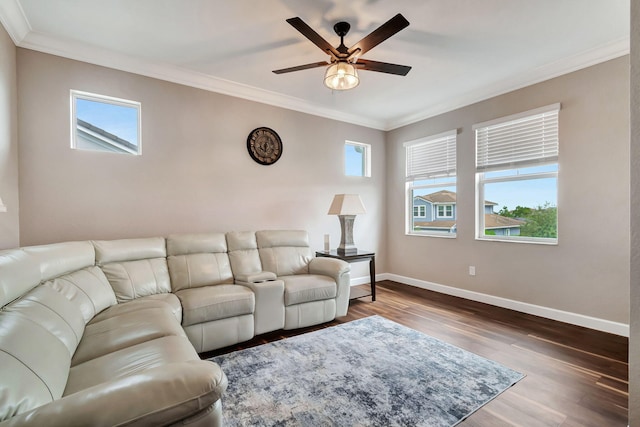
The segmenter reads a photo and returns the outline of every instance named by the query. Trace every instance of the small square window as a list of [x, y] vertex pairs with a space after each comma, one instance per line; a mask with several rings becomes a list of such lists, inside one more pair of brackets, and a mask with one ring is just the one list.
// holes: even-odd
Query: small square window
[[345, 175], [350, 176], [370, 177], [371, 175], [370, 167], [371, 145], [356, 142], [346, 141], [345, 144]]
[[140, 128], [141, 104], [137, 102], [72, 90], [71, 95], [71, 148], [75, 149], [108, 152], [112, 152], [136, 155], [141, 155], [141, 133]]

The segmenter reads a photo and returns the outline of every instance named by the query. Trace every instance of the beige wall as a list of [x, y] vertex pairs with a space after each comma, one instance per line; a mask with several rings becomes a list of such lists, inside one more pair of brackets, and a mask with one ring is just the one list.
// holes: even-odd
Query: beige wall
[[629, 366], [629, 423], [631, 427], [640, 427], [640, 2], [633, 0], [631, 4], [631, 53], [630, 92], [631, 141], [630, 160], [631, 172], [630, 183], [631, 189], [630, 196], [631, 202], [630, 213], [631, 234], [630, 249], [630, 311]]
[[[623, 57], [472, 105], [392, 131], [387, 138], [388, 271], [393, 274], [522, 302], [626, 324], [629, 320], [629, 166], [628, 162], [629, 142], [629, 57]], [[474, 240], [474, 201], [475, 193], [473, 124], [557, 102], [563, 103], [560, 113], [559, 208], [559, 244], [555, 246], [479, 241]], [[454, 239], [408, 236], [404, 235], [405, 213], [404, 175], [405, 157], [403, 142], [443, 132], [458, 127], [458, 237]], [[476, 277], [468, 276], [469, 265], [476, 266]]]
[[0, 249], [15, 247], [19, 244], [19, 201], [18, 178], [18, 148], [17, 125], [16, 62], [16, 48], [4, 28], [0, 24], [0, 197], [7, 208], [7, 212], [0, 212]]
[[[326, 215], [334, 193], [359, 193], [368, 213], [357, 216], [353, 238], [359, 247], [379, 251], [379, 269], [384, 272], [385, 175], [384, 132], [287, 110], [28, 50], [18, 48], [20, 161], [21, 245], [29, 245], [76, 239], [110, 239], [187, 232], [296, 228], [309, 230], [312, 248], [322, 250], [325, 232], [330, 234], [334, 248], [339, 243], [340, 229], [337, 217]], [[142, 105], [142, 157], [115, 154], [70, 150], [69, 93], [72, 89], [139, 101]], [[254, 163], [246, 150], [246, 139], [251, 130], [260, 126], [272, 127], [283, 140], [283, 155], [276, 164], [267, 167]], [[343, 162], [345, 139], [372, 144], [372, 178], [345, 177]], [[354, 264], [354, 278], [368, 275], [365, 265]]]

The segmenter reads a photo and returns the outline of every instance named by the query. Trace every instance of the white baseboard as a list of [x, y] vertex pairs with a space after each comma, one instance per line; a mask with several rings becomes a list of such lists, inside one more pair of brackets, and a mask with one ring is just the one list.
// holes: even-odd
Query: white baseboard
[[[571, 324], [622, 336], [629, 337], [629, 325], [551, 308], [508, 299], [425, 281], [388, 273], [376, 274], [376, 281], [383, 280], [389, 280], [408, 285], [441, 293], [471, 300], [517, 311]], [[351, 279], [351, 286], [370, 283], [369, 276]]]

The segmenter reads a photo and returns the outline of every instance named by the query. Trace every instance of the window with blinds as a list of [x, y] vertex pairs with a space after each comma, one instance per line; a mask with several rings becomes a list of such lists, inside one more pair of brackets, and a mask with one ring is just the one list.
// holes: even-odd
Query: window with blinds
[[406, 157], [406, 233], [414, 235], [425, 235], [445, 237], [456, 237], [456, 231], [456, 152], [457, 130], [451, 130], [443, 133], [405, 143]]
[[476, 140], [476, 166], [478, 211], [476, 237], [483, 240], [498, 240], [556, 244], [558, 239], [557, 200], [559, 135], [559, 117], [560, 103], [474, 125]]
[[558, 156], [558, 121], [559, 103], [518, 115], [476, 125], [473, 128], [476, 134], [476, 166], [478, 170], [492, 170], [516, 167], [520, 165], [529, 165], [533, 163], [546, 163], [557, 162]]
[[407, 160], [406, 174], [407, 180], [412, 180], [430, 178], [444, 176], [454, 176], [456, 172], [456, 131], [454, 130], [427, 138], [403, 144], [406, 148]]

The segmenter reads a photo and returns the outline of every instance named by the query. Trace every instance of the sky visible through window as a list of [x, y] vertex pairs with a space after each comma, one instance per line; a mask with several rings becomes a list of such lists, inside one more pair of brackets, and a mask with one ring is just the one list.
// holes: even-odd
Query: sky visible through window
[[348, 176], [364, 176], [364, 147], [354, 145], [350, 144], [345, 144], [345, 174]]
[[[557, 206], [557, 177], [544, 178], [485, 184], [485, 200], [497, 203], [496, 212], [505, 206], [511, 211], [518, 206], [534, 208], [543, 207], [548, 203], [553, 207]], [[495, 172], [488, 172], [484, 175], [489, 178], [516, 176], [529, 173], [554, 172], [558, 170], [558, 164], [549, 165]], [[415, 186], [442, 183], [442, 186], [414, 190], [414, 196], [431, 194], [438, 191], [445, 190], [456, 192], [456, 186], [447, 186], [446, 181], [451, 178], [437, 178], [432, 180], [416, 181]]]
[[135, 145], [138, 145], [138, 111], [136, 108], [77, 98], [76, 101], [76, 116], [80, 119], [100, 128], [125, 140]]

